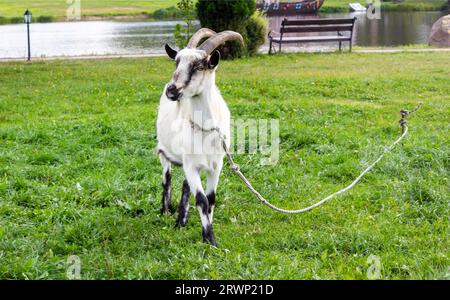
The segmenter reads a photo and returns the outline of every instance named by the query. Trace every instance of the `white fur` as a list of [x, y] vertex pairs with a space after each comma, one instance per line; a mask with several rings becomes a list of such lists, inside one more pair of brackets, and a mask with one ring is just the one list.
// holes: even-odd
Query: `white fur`
[[[171, 81], [165, 88], [160, 100], [160, 104], [158, 112], [157, 125], [158, 150], [163, 152], [170, 161], [182, 164], [185, 175], [190, 187], [191, 192], [195, 195], [200, 192], [205, 195], [215, 192], [223, 164], [224, 152], [220, 141], [216, 132], [206, 133], [191, 125], [191, 121], [195, 122], [198, 126], [206, 130], [217, 126], [226, 137], [226, 142], [229, 148], [230, 142], [230, 112], [215, 83], [215, 69], [207, 69], [194, 75], [188, 87], [182, 87], [187, 79], [190, 63], [195, 60], [206, 58], [206, 54], [203, 50], [191, 49], [183, 49], [177, 55], [178, 67]], [[166, 97], [166, 89], [169, 84], [173, 84], [178, 88], [182, 89], [182, 96], [179, 101], [172, 101]], [[200, 211], [203, 228], [212, 223], [212, 214], [206, 217]], [[201, 183], [200, 174], [203, 170], [207, 173], [207, 188], [205, 193]], [[202, 119], [197, 118], [201, 113]]]

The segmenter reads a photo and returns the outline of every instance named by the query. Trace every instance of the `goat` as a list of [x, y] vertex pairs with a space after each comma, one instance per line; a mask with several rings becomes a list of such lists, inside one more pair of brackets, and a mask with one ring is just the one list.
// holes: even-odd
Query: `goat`
[[[171, 202], [171, 164], [182, 166], [185, 177], [176, 225], [184, 227], [187, 223], [190, 193], [194, 194], [196, 201], [196, 206], [199, 212], [202, 225], [203, 242], [217, 246], [212, 228], [214, 207], [216, 200], [216, 190], [223, 164], [224, 152], [221, 142], [216, 132], [212, 133], [211, 129], [218, 128], [225, 137], [226, 146], [230, 147], [230, 112], [215, 83], [215, 73], [220, 60], [220, 54], [215, 48], [230, 40], [237, 40], [244, 44], [242, 36], [238, 32], [228, 31], [218, 33], [206, 28], [202, 28], [192, 36], [186, 48], [178, 52], [166, 44], [165, 49], [167, 54], [171, 59], [176, 61], [176, 69], [171, 80], [165, 87], [161, 97], [157, 120], [157, 135], [158, 143], [157, 147], [163, 171], [162, 188], [163, 186], [161, 213], [173, 213]], [[202, 188], [201, 172], [206, 172], [207, 176], [206, 190]], [[208, 37], [208, 39], [197, 48], [198, 43]]]

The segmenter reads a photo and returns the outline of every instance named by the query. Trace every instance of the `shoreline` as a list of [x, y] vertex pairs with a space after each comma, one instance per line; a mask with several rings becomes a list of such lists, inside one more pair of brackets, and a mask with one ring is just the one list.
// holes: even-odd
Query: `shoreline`
[[[36, 23], [72, 22], [89, 21], [140, 21], [177, 21], [180, 19], [168, 18], [157, 18], [151, 13], [144, 13], [140, 14], [130, 14], [108, 15], [95, 15], [81, 16], [80, 20], [67, 20], [67, 16], [48, 16], [42, 15], [34, 17]], [[420, 9], [420, 7], [414, 9], [400, 10], [400, 6], [384, 5], [386, 6], [382, 6], [382, 11], [387, 12], [403, 12], [407, 13], [414, 12], [449, 12], [449, 8], [443, 7], [439, 9], [432, 10], [426, 9]], [[336, 6], [324, 7], [319, 11], [319, 14], [348, 13], [353, 13], [349, 8], [347, 8]], [[10, 25], [23, 23], [22, 17], [5, 17], [0, 15], [0, 25]]]
[[[67, 17], [59, 16], [60, 17], [46, 16], [42, 16], [48, 18], [46, 21], [40, 21], [38, 20], [33, 23], [40, 23], [42, 24], [47, 23], [70, 22], [77, 22], [100, 21], [157, 21], [177, 21], [172, 19], [157, 19], [153, 17], [149, 14], [141, 14], [137, 15], [128, 15], [106, 16], [83, 16], [78, 20], [68, 20]], [[0, 26], [5, 25], [9, 25], [22, 24], [22, 21], [18, 22], [7, 22], [15, 19], [16, 18], [8, 18], [4, 17], [6, 22], [0, 22]]]
[[[49, 61], [62, 60], [60, 61], [69, 60], [98, 60], [105, 59], [128, 58], [147, 58], [162, 57], [166, 54], [135, 54], [129, 53], [127, 54], [118, 54], [96, 55], [91, 55], [69, 56], [63, 56], [41, 57], [31, 57], [31, 62], [42, 61]], [[25, 57], [17, 58], [0, 58], [0, 63], [11, 62], [23, 62], [21, 61], [27, 62]]]
[[[85, 60], [100, 60], [104, 59], [137, 58], [150, 58], [165, 57], [166, 55], [162, 53], [160, 54], [135, 54], [130, 53], [126, 54], [119, 54], [97, 55], [64, 56], [42, 57], [32, 57], [31, 62], [59, 61]], [[385, 54], [386, 53], [425, 52], [450, 52], [450, 48], [385, 48], [379, 47], [381, 48], [364, 48], [354, 49], [351, 53]], [[288, 51], [281, 54], [286, 54], [305, 53], [309, 54], [332, 53], [339, 52], [337, 51], [322, 51], [318, 52], [298, 51]], [[0, 63], [17, 62], [27, 62], [25, 57], [20, 58], [0, 58]], [[259, 55], [266, 55], [268, 54], [262, 53]]]

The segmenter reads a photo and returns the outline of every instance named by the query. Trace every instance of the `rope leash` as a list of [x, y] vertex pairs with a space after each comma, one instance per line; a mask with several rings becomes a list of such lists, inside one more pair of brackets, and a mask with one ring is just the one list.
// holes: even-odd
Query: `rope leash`
[[400, 112], [401, 116], [399, 123], [402, 129], [402, 134], [397, 140], [384, 150], [384, 152], [368, 167], [349, 185], [308, 207], [296, 210], [288, 210], [280, 208], [272, 204], [267, 200], [254, 188], [250, 182], [240, 170], [240, 166], [234, 162], [233, 158], [226, 144], [225, 137], [221, 132], [219, 128], [217, 127], [207, 130], [203, 129], [195, 123], [191, 121], [192, 128], [198, 128], [203, 131], [206, 132], [216, 131], [217, 132], [222, 143], [223, 148], [229, 161], [232, 170], [255, 196], [265, 205], [275, 211], [286, 214], [300, 214], [311, 210], [319, 206], [338, 195], [339, 195], [353, 188], [364, 176], [366, 174], [388, 153], [392, 151], [397, 144], [401, 142], [408, 132], [407, 117], [408, 117], [422, 107], [422, 103], [420, 103], [411, 111], [402, 109]]

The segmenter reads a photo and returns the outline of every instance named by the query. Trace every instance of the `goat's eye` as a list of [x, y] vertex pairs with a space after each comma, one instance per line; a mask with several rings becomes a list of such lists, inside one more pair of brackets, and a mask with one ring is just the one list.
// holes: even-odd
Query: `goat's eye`
[[198, 71], [204, 71], [205, 67], [204, 69], [204, 66], [199, 66], [195, 69]]

